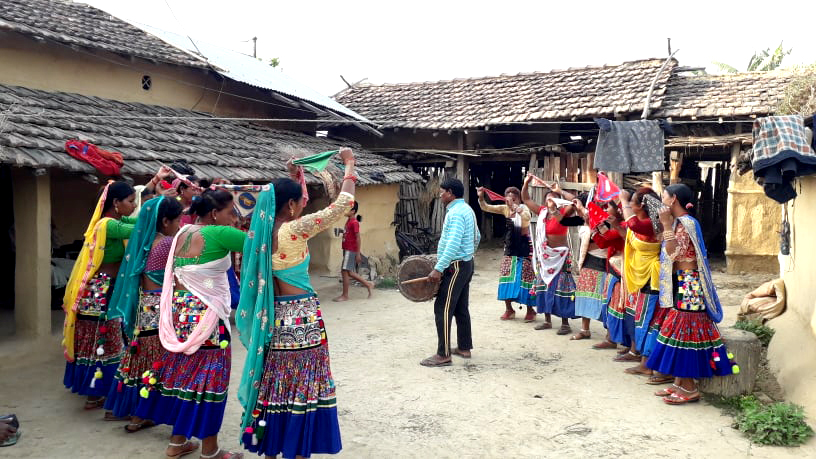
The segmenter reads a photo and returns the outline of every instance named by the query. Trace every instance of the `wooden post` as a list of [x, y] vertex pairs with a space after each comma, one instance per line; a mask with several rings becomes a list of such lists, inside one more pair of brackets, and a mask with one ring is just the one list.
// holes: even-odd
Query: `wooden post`
[[606, 174], [609, 179], [614, 183], [620, 187], [622, 188], [623, 186], [623, 173], [619, 172], [608, 172], [607, 170]]
[[732, 328], [725, 328], [720, 331], [728, 352], [734, 355], [733, 364], [737, 364], [740, 369], [740, 373], [722, 377], [704, 378], [699, 381], [699, 391], [706, 393], [729, 397], [748, 394], [752, 393], [760, 366], [761, 352], [761, 343], [754, 333]]
[[656, 171], [652, 173], [652, 189], [661, 197], [663, 190], [663, 171]]
[[558, 175], [553, 180], [559, 180], [563, 179], [566, 180], [567, 176], [568, 166], [568, 162], [569, 154], [564, 152], [559, 153], [560, 158], [559, 163], [560, 165], [558, 169]]
[[461, 180], [464, 186], [465, 191], [464, 196], [465, 201], [469, 203], [470, 174], [468, 160], [468, 156], [460, 155], [456, 161], [456, 177]]
[[531, 153], [530, 160], [528, 168], [528, 172], [533, 172], [533, 170], [537, 168], [538, 161], [536, 152], [532, 152], [534, 153]]
[[591, 153], [587, 156], [588, 160], [588, 166], [587, 170], [588, 174], [588, 180], [585, 181], [588, 183], [597, 183], [597, 172], [595, 169], [594, 163], [595, 153]]
[[680, 182], [679, 174], [682, 167], [683, 161], [683, 152], [673, 151], [670, 154], [670, 184], [675, 184]]

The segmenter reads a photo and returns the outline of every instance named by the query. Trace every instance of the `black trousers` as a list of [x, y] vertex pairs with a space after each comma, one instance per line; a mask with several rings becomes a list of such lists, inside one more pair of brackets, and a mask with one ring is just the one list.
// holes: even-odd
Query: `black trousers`
[[471, 322], [469, 312], [469, 288], [474, 269], [474, 261], [454, 261], [442, 274], [440, 286], [434, 305], [435, 318], [438, 337], [438, 345], [437, 354], [442, 357], [450, 356], [451, 345], [450, 340], [451, 324], [452, 318], [456, 318], [457, 334], [457, 345], [460, 350], [472, 350]]

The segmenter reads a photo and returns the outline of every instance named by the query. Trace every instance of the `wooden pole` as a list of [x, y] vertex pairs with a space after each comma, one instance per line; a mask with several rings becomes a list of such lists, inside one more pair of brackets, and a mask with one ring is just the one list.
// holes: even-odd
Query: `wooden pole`
[[676, 151], [672, 151], [670, 155], [670, 184], [675, 184], [680, 182], [679, 174], [682, 167], [683, 161], [683, 153]]

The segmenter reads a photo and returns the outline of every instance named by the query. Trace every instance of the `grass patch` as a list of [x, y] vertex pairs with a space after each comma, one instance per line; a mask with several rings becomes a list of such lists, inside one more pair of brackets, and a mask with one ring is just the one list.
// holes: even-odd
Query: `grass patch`
[[738, 320], [734, 325], [734, 328], [754, 333], [759, 339], [763, 346], [767, 347], [776, 330], [774, 330], [767, 326], [763, 325], [761, 321], [753, 319], [749, 320]]
[[391, 277], [384, 277], [377, 283], [376, 288], [381, 289], [397, 289], [397, 282], [395, 278]]
[[785, 402], [776, 402], [765, 404], [752, 395], [747, 396], [725, 397], [706, 397], [711, 404], [720, 408], [726, 413], [735, 417], [735, 421], [732, 427], [741, 431], [754, 443], [772, 446], [797, 446], [803, 444], [814, 435], [814, 431], [806, 422], [803, 407]]

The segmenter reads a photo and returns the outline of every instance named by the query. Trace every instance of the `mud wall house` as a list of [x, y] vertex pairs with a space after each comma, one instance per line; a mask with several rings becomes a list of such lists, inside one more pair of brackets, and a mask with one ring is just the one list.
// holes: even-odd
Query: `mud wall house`
[[[51, 225], [53, 221], [62, 244], [81, 239], [101, 185], [106, 179], [89, 165], [72, 158], [63, 149], [67, 139], [82, 139], [123, 154], [125, 161], [122, 174], [142, 184], [162, 165], [185, 158], [202, 177], [222, 177], [237, 183], [263, 182], [285, 175], [286, 159], [332, 149], [348, 143], [314, 135], [326, 126], [314, 121], [328, 119], [370, 130], [361, 116], [250, 57], [199, 44], [206, 58], [179, 45], [178, 36], [160, 31], [148, 32], [86, 5], [56, 0], [7, 0], [0, 3], [0, 178], [6, 197], [0, 231], [2, 242], [0, 263], [7, 301], [1, 308], [9, 309], [13, 303], [17, 333], [24, 335], [44, 335], [51, 332], [51, 291], [43, 286], [51, 285]], [[368, 153], [351, 143], [358, 150], [359, 190], [357, 198], [363, 208], [370, 208], [363, 236], [369, 255], [384, 258], [395, 251], [394, 233], [389, 229], [400, 182], [419, 180], [419, 176], [392, 160]], [[339, 267], [340, 238], [327, 231], [310, 244], [315, 266], [334, 270]], [[320, 179], [307, 173], [314, 208], [327, 200]], [[296, 120], [252, 122], [228, 118], [259, 118], [263, 120]], [[8, 232], [14, 227], [16, 254]]]

